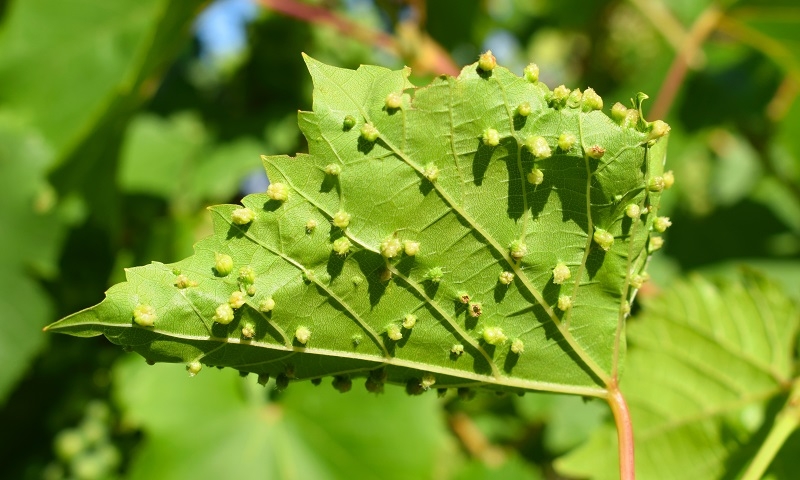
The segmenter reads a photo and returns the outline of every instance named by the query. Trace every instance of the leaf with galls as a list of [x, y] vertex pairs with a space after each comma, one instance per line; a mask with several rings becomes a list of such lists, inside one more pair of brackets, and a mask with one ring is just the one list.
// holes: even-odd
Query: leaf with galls
[[380, 369], [380, 379], [369, 383], [376, 392], [386, 383], [404, 385], [413, 393], [423, 393], [433, 377], [437, 388], [462, 388], [466, 396], [478, 388], [518, 391], [541, 390], [604, 397], [624, 355], [625, 311], [642, 280], [650, 250], [658, 246], [658, 232], [668, 222], [653, 214], [631, 215], [634, 205], [642, 212], [657, 212], [661, 193], [672, 178], [662, 171], [668, 126], [643, 120], [637, 108], [612, 107], [613, 120], [602, 111], [602, 100], [590, 89], [547, 88], [533, 64], [520, 76], [492, 63], [487, 51], [480, 64], [465, 67], [458, 78], [440, 76], [424, 88], [409, 82], [410, 69], [395, 71], [369, 65], [347, 71], [305, 58], [315, 84], [312, 111], [299, 112], [299, 124], [308, 141], [308, 154], [263, 157], [270, 184], [265, 192], [246, 196], [239, 205], [211, 206], [215, 233], [196, 245], [194, 255], [173, 265], [156, 263], [127, 270], [127, 281], [111, 288], [103, 302], [53, 324], [48, 329], [83, 336], [103, 335], [155, 362], [194, 362], [252, 372], [285, 388], [291, 381], [337, 376], [340, 386]]

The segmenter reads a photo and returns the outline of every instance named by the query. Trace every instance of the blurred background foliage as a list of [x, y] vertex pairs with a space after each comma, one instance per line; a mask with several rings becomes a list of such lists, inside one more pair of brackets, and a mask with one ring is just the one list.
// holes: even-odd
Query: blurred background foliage
[[[594, 0], [143, 0], [0, 0], [0, 365], [0, 462], [3, 478], [86, 479], [113, 478], [351, 478], [558, 479], [553, 460], [583, 443], [609, 416], [606, 405], [571, 397], [544, 395], [409, 398], [393, 387], [377, 398], [358, 386], [345, 396], [326, 385], [297, 384], [281, 394], [229, 371], [206, 371], [190, 381], [180, 365], [149, 366], [100, 338], [82, 340], [41, 334], [41, 326], [101, 300], [105, 289], [123, 278], [123, 268], [153, 261], [172, 262], [191, 254], [191, 245], [211, 231], [205, 205], [235, 201], [268, 185], [258, 155], [304, 151], [305, 143], [296, 126], [296, 110], [311, 108], [311, 86], [300, 52], [337, 66], [354, 68], [363, 63], [413, 68], [413, 80], [421, 85], [440, 73], [453, 74], [491, 48], [501, 64], [519, 73], [532, 60], [541, 67], [541, 79], [550, 86], [593, 87], [610, 106], [644, 91], [654, 97], [645, 108], [649, 119], [664, 118], [672, 127], [668, 165], [678, 179], [660, 212], [673, 218], [665, 249], [651, 260], [653, 280], [639, 296], [653, 297], [691, 270], [730, 277], [739, 265], [746, 263], [782, 283], [790, 296], [800, 296], [800, 7], [795, 0], [738, 1]], [[776, 463], [800, 469], [787, 451]], [[794, 436], [785, 449], [798, 448]]]

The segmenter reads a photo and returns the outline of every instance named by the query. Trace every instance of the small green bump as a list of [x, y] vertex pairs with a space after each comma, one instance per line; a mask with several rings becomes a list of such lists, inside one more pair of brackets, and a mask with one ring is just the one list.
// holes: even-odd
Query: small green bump
[[521, 260], [527, 253], [528, 249], [526, 244], [520, 240], [513, 240], [509, 246], [509, 253], [512, 258], [517, 261]]
[[656, 120], [649, 125], [648, 140], [655, 140], [660, 138], [668, 134], [671, 129], [669, 125], [661, 120]]
[[665, 172], [662, 177], [663, 178], [664, 186], [664, 190], [666, 190], [670, 189], [673, 185], [675, 181], [674, 174], [672, 170]]
[[541, 136], [530, 136], [524, 140], [524, 147], [537, 159], [543, 159], [548, 158], [553, 154], [545, 138]]
[[344, 117], [343, 122], [343, 128], [348, 131], [352, 129], [356, 124], [356, 120], [353, 116], [349, 115], [348, 115]]
[[612, 106], [611, 113], [611, 118], [618, 124], [622, 124], [626, 120], [628, 113], [628, 108], [621, 103], [617, 102]]
[[570, 151], [573, 147], [577, 141], [576, 135], [570, 132], [564, 132], [559, 136], [558, 141], [558, 147], [561, 151], [566, 152]]
[[599, 145], [595, 144], [586, 150], [586, 155], [594, 159], [601, 159], [604, 155], [607, 150]]
[[498, 280], [501, 284], [506, 285], [510, 285], [513, 281], [515, 276], [512, 272], [508, 271], [504, 271], [499, 274]]
[[270, 297], [262, 301], [259, 306], [259, 310], [262, 312], [267, 313], [273, 311], [276, 305], [276, 303], [273, 298]]
[[333, 225], [341, 229], [347, 228], [349, 224], [351, 219], [351, 215], [344, 211], [340, 210], [333, 216], [332, 221]]
[[529, 102], [524, 102], [520, 104], [519, 104], [516, 110], [517, 114], [522, 117], [528, 117], [532, 112], [531, 106]]
[[402, 107], [402, 95], [396, 92], [392, 92], [387, 95], [385, 101], [385, 105], [388, 110], [394, 110], [398, 109]]
[[663, 176], [655, 176], [650, 179], [648, 183], [648, 190], [652, 192], [660, 192], [664, 190], [665, 186], [665, 182]]
[[257, 383], [263, 387], [264, 386], [269, 382], [269, 374], [259, 374], [257, 378]]
[[491, 345], [500, 345], [506, 342], [507, 338], [503, 331], [501, 327], [495, 327], [487, 327], [483, 329], [482, 336], [483, 340], [487, 343]]
[[295, 332], [295, 337], [300, 344], [306, 345], [309, 340], [311, 336], [311, 331], [307, 327], [303, 326], [298, 326]]
[[576, 88], [570, 92], [570, 94], [567, 100], [567, 106], [571, 108], [577, 108], [581, 106], [582, 102], [583, 95], [580, 89]]
[[332, 386], [341, 393], [345, 393], [351, 390], [352, 386], [352, 381], [349, 376], [343, 375], [338, 375], [334, 377], [332, 382]]
[[363, 341], [363, 335], [359, 333], [357, 333], [351, 336], [351, 342], [355, 348], [356, 347]]
[[469, 401], [474, 398], [476, 394], [474, 390], [468, 387], [459, 387], [457, 390], [458, 397], [463, 401]]
[[457, 356], [461, 356], [464, 352], [465, 350], [463, 345], [461, 344], [455, 344], [451, 347], [450, 351], [453, 355]]
[[341, 173], [342, 169], [341, 165], [340, 165], [336, 163], [332, 163], [325, 166], [324, 171], [327, 175], [334, 176], [339, 176]]
[[364, 279], [361, 275], [355, 275], [351, 277], [351, 281], [354, 286], [357, 287], [361, 285], [363, 283]]
[[241, 332], [243, 337], [248, 338], [246, 339], [251, 339], [255, 336], [256, 332], [255, 329], [255, 325], [251, 322], [246, 322], [243, 326]]
[[365, 386], [368, 392], [373, 393], [382, 393], [384, 390], [384, 386], [387, 376], [385, 370], [381, 368], [370, 372], [366, 381]]
[[301, 274], [302, 280], [303, 278], [304, 283], [308, 284], [312, 283], [315, 279], [315, 274], [313, 270], [303, 270]]
[[438, 179], [440, 171], [437, 166], [433, 163], [428, 163], [425, 167], [423, 172], [423, 176], [430, 181], [434, 182]]
[[380, 243], [379, 248], [381, 253], [384, 258], [390, 259], [396, 257], [403, 250], [403, 246], [400, 240], [395, 237], [389, 237]]
[[436, 383], [436, 380], [434, 375], [430, 373], [425, 373], [422, 377], [422, 379], [420, 383], [423, 389], [427, 390], [431, 387]]
[[287, 200], [289, 195], [289, 190], [286, 184], [278, 182], [272, 183], [268, 186], [266, 191], [267, 195], [271, 200], [283, 202]]
[[543, 171], [535, 167], [532, 171], [527, 174], [527, 180], [530, 184], [538, 186], [542, 183], [544, 179], [544, 175]]
[[386, 329], [387, 337], [394, 341], [400, 341], [403, 337], [401, 329], [397, 324], [392, 323], [392, 324], [387, 325]]
[[491, 128], [484, 129], [482, 136], [482, 140], [483, 144], [489, 146], [493, 147], [499, 145], [500, 141], [500, 136], [499, 132], [495, 129]]
[[482, 304], [479, 302], [471, 302], [469, 305], [468, 311], [470, 316], [474, 318], [479, 318], [482, 314]]
[[253, 284], [249, 284], [246, 289], [246, 293], [250, 296], [254, 296], [256, 292], [256, 289], [254, 285]]
[[317, 221], [314, 219], [309, 219], [306, 224], [305, 226], [305, 230], [307, 234], [312, 234], [318, 225]]
[[408, 395], [414, 395], [412, 396], [420, 395], [426, 391], [422, 388], [421, 381], [415, 378], [412, 378], [407, 381], [405, 390]]
[[282, 373], [276, 377], [275, 382], [275, 387], [278, 391], [282, 391], [289, 387], [290, 379], [286, 374]]
[[569, 268], [564, 262], [560, 262], [552, 269], [553, 279], [553, 283], [557, 285], [561, 285], [572, 276]]
[[553, 89], [551, 103], [554, 106], [563, 106], [566, 102], [570, 95], [571, 90], [566, 87], [563, 84]]
[[231, 323], [234, 318], [234, 311], [229, 303], [219, 304], [212, 319], [216, 322], [225, 325]]
[[593, 240], [605, 251], [609, 251], [613, 244], [615, 239], [613, 235], [609, 232], [605, 230], [597, 227], [593, 236]]
[[369, 142], [375, 142], [378, 138], [380, 134], [377, 128], [373, 124], [369, 123], [365, 123], [362, 127], [360, 132], [363, 139]]
[[603, 101], [601, 97], [591, 88], [587, 88], [583, 95], [583, 110], [588, 111], [601, 110], [603, 107]]
[[235, 209], [231, 214], [231, 220], [234, 224], [241, 225], [246, 225], [250, 223], [254, 220], [255, 216], [255, 212], [249, 208], [244, 207]]
[[531, 63], [524, 68], [523, 75], [526, 81], [531, 83], [535, 83], [539, 81], [539, 75], [540, 71], [538, 65], [534, 63]]
[[420, 247], [420, 243], [416, 241], [405, 240], [403, 244], [404, 253], [408, 256], [416, 256], [419, 251]]
[[642, 275], [638, 274], [634, 274], [630, 279], [630, 284], [634, 289], [638, 289], [642, 287], [646, 280], [646, 277]]
[[649, 252], [653, 252], [662, 248], [664, 244], [664, 240], [663, 237], [657, 236], [651, 236], [649, 240], [649, 249], [648, 247]]
[[195, 376], [200, 372], [202, 368], [202, 364], [198, 361], [194, 361], [192, 362], [191, 362], [186, 365], [186, 369], [190, 377], [194, 377]]
[[623, 315], [627, 315], [629, 314], [631, 310], [630, 303], [626, 301], [623, 301], [620, 306], [620, 311]]
[[665, 232], [672, 224], [672, 223], [669, 217], [656, 217], [654, 221], [653, 226], [654, 230], [660, 233]]
[[403, 328], [408, 329], [412, 329], [416, 324], [417, 320], [417, 316], [413, 314], [407, 314], [404, 318], [402, 324]]
[[486, 52], [480, 55], [478, 62], [478, 68], [485, 72], [491, 72], [497, 65], [497, 61], [491, 50], [487, 50]]
[[195, 281], [190, 280], [187, 276], [183, 274], [179, 274], [176, 278], [174, 285], [180, 289], [184, 289], [189, 287], [193, 287], [199, 284]]
[[467, 305], [465, 304], [469, 304], [471, 298], [469, 294], [467, 292], [463, 291], [459, 291], [456, 295], [457, 300], [461, 303]]
[[223, 276], [227, 276], [232, 272], [233, 268], [233, 261], [232, 257], [226, 254], [222, 253], [217, 253], [215, 256], [215, 270], [218, 275]]
[[510, 348], [511, 352], [518, 355], [522, 354], [524, 351], [524, 344], [521, 340], [517, 338], [512, 341]]
[[558, 299], [557, 304], [558, 309], [559, 309], [563, 311], [567, 311], [572, 305], [572, 300], [570, 296], [565, 294], [561, 294]]
[[628, 204], [626, 207], [625, 212], [626, 216], [634, 220], [640, 218], [641, 212], [641, 211], [640, 207], [636, 204]]
[[232, 292], [229, 298], [228, 303], [233, 309], [237, 309], [242, 307], [245, 303], [246, 297], [244, 292], [237, 290]]
[[256, 274], [252, 267], [248, 266], [240, 268], [239, 273], [239, 278], [238, 276], [239, 281], [245, 284], [253, 284], [256, 279]]
[[338, 255], [343, 256], [347, 255], [350, 251], [352, 245], [350, 241], [347, 237], [340, 237], [333, 242], [332, 248], [333, 252], [337, 253]]
[[133, 320], [137, 325], [145, 327], [152, 327], [157, 317], [155, 309], [152, 306], [144, 304], [139, 304], [134, 308], [133, 313]]
[[432, 268], [428, 270], [425, 275], [425, 279], [430, 281], [433, 283], [438, 284], [442, 279], [444, 275], [443, 269], [437, 266]]

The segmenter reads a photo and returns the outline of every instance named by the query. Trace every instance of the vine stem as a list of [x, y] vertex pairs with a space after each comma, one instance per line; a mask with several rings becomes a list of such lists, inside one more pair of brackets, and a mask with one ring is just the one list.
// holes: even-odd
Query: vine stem
[[713, 32], [723, 15], [723, 11], [715, 2], [708, 6], [693, 24], [688, 35], [684, 40], [682, 47], [671, 64], [664, 81], [648, 116], [652, 118], [665, 118], [687, 73], [689, 68], [707, 37]]
[[789, 398], [786, 404], [778, 414], [769, 434], [741, 479], [742, 480], [756, 480], [761, 479], [774, 458], [777, 454], [787, 439], [800, 425], [800, 380], [796, 380], [793, 385]]
[[633, 428], [629, 410], [624, 397], [615, 378], [608, 388], [608, 395], [607, 400], [611, 408], [614, 418], [618, 434], [620, 474], [620, 480], [635, 480], [634, 443], [633, 432]]
[[363, 43], [377, 47], [394, 56], [405, 57], [413, 63], [412, 67], [416, 70], [438, 74], [458, 75], [460, 70], [445, 49], [424, 32], [416, 30], [410, 33], [418, 47], [410, 52], [405, 48], [403, 39], [381, 31], [369, 28], [350, 19], [325, 8], [304, 3], [294, 0], [258, 0], [259, 4], [268, 9], [289, 17], [309, 23], [328, 26], [336, 30], [341, 34], [351, 37]]

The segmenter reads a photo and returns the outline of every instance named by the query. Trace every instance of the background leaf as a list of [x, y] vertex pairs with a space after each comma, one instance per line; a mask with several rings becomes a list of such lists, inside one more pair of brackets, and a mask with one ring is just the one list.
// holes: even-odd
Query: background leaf
[[[725, 478], [740, 470], [763, 438], [770, 414], [776, 413], [772, 400], [779, 406], [796, 373], [793, 358], [800, 319], [800, 309], [777, 285], [752, 272], [744, 272], [738, 280], [715, 283], [696, 275], [647, 302], [641, 315], [629, 327], [630, 350], [622, 390], [628, 400], [634, 424], [637, 456], [637, 473], [645, 478]], [[606, 479], [618, 478], [613, 447], [615, 431], [610, 427], [598, 430], [587, 444], [558, 462], [559, 470], [567, 475]]]

